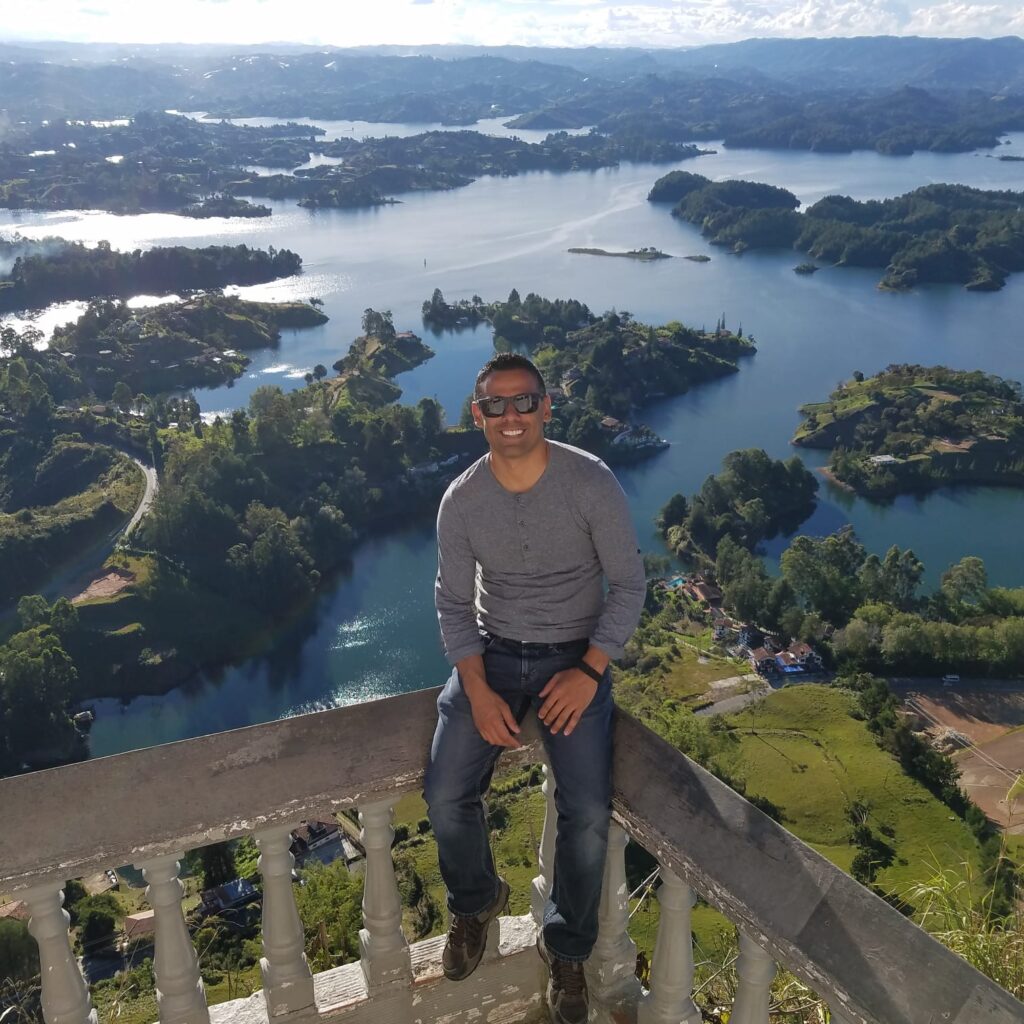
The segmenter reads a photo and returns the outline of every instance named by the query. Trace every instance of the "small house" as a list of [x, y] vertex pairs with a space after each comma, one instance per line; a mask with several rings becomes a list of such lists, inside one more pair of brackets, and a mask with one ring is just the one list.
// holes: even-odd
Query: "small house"
[[776, 663], [775, 658], [772, 653], [762, 646], [749, 651], [748, 658], [753, 669], [760, 674], [768, 674], [776, 670]]

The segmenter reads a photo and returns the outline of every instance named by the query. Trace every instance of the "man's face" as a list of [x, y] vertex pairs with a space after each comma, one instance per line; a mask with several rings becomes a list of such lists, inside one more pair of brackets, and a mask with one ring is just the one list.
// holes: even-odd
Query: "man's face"
[[[492, 452], [511, 458], [522, 457], [536, 450], [543, 442], [543, 424], [551, 418], [551, 399], [545, 395], [534, 413], [518, 413], [512, 403], [508, 402], [502, 415], [495, 417], [485, 417], [475, 401], [472, 407], [473, 417], [478, 427], [482, 428]], [[539, 391], [539, 385], [534, 375], [527, 370], [505, 370], [492, 373], [483, 381], [480, 390], [482, 396], [511, 398], [515, 396]]]

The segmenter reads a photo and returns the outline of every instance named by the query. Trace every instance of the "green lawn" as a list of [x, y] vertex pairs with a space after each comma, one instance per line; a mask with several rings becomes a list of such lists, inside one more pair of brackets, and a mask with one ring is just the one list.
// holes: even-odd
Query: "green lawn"
[[846, 693], [817, 685], [790, 686], [727, 719], [737, 743], [722, 757], [731, 773], [746, 781], [748, 794], [766, 797], [782, 811], [783, 825], [846, 871], [856, 851], [848, 840], [851, 829], [847, 807], [856, 800], [870, 808], [868, 823], [877, 836], [895, 848], [894, 862], [878, 872], [877, 885], [888, 891], [902, 891], [909, 883], [929, 878], [935, 864], [957, 869], [967, 862], [977, 875], [979, 860], [978, 844], [964, 823], [920, 784], [906, 776], [893, 758], [879, 748], [863, 722], [850, 716], [854, 698]]

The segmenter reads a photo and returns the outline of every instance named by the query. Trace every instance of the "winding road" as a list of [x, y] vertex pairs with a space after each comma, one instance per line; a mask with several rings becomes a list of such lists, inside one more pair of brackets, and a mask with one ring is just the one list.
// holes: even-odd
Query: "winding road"
[[49, 602], [61, 597], [73, 597], [81, 592], [110, 555], [121, 537], [128, 538], [151, 507], [159, 490], [159, 480], [155, 469], [147, 465], [126, 449], [116, 448], [123, 454], [130, 458], [143, 472], [145, 483], [144, 493], [134, 513], [126, 525], [102, 537], [82, 552], [74, 561], [52, 576], [40, 592]]

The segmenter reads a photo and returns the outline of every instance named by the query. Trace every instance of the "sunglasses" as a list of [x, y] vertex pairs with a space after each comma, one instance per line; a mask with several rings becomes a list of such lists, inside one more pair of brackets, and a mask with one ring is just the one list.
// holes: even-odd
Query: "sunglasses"
[[509, 402], [519, 414], [531, 414], [537, 411], [543, 396], [537, 392], [531, 392], [508, 397], [504, 396], [485, 396], [475, 399], [475, 403], [485, 417], [494, 418], [505, 415]]

